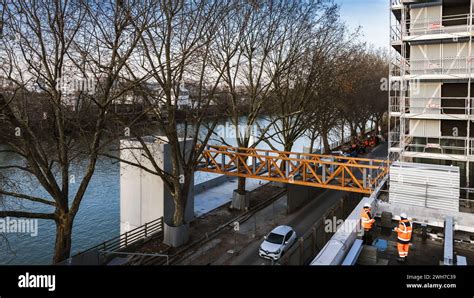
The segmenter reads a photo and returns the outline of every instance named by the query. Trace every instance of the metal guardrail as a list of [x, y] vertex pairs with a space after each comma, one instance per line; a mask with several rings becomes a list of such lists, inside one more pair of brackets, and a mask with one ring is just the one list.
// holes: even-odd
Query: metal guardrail
[[402, 33], [401, 26], [397, 25], [392, 25], [391, 28], [390, 34], [391, 42], [400, 42], [402, 39]]
[[106, 252], [117, 252], [143, 239], [156, 236], [163, 232], [163, 218], [161, 217], [145, 224], [145, 225], [136, 228], [118, 236], [108, 240], [98, 245], [92, 247], [77, 254], [73, 256], [73, 258], [80, 255], [96, 250]]
[[[474, 155], [474, 138], [458, 137], [424, 137], [409, 135], [405, 135], [404, 149], [409, 152], [432, 153], [441, 154], [464, 155]], [[389, 148], [400, 148], [400, 132], [389, 132]], [[468, 142], [470, 142], [470, 149], [467, 148]]]
[[[332, 150], [339, 148], [344, 145], [348, 145], [351, 144], [353, 136], [346, 136], [341, 140], [330, 143], [329, 147], [331, 151]], [[376, 129], [372, 129], [374, 130], [367, 131], [364, 136], [367, 136], [376, 133]], [[320, 147], [313, 150], [311, 151], [312, 153], [317, 154], [319, 154], [315, 152], [322, 152], [323, 150], [324, 149]]]
[[[391, 96], [390, 99], [390, 105], [389, 103], [391, 113], [399, 113], [403, 110], [401, 110], [400, 97], [396, 96]], [[405, 111], [406, 113], [409, 109], [409, 101], [407, 100], [405, 100]]]
[[[405, 143], [405, 147], [411, 152], [434, 153], [464, 155], [468, 154], [467, 144], [468, 140], [464, 137], [422, 137], [407, 135], [407, 140]], [[469, 155], [472, 155], [473, 151], [472, 149]], [[474, 138], [469, 141], [473, 142]]]
[[170, 255], [163, 254], [157, 253], [133, 253], [125, 252], [107, 251], [101, 251], [102, 254], [119, 255], [129, 256], [136, 257], [146, 257], [161, 258], [165, 258], [166, 260], [166, 265], [169, 265]]
[[[453, 75], [468, 74], [472, 62], [473, 56], [461, 56], [457, 57], [446, 57], [434, 59], [398, 59], [390, 63], [390, 76], [415, 75], [437, 75], [441, 74], [446, 75]], [[402, 70], [402, 63], [405, 63], [405, 66]]]
[[404, 35], [408, 32], [408, 35], [436, 34], [448, 33], [463, 32], [467, 32], [471, 31], [469, 27], [469, 14], [463, 14], [449, 15], [436, 18], [419, 18], [411, 20], [407, 20], [406, 23], [408, 30], [402, 31]]
[[331, 143], [330, 144], [330, 150], [334, 150], [335, 149], [351, 142], [351, 136], [347, 136], [349, 137], [346, 137], [342, 140]]
[[425, 18], [419, 18], [411, 20], [406, 20], [405, 22], [396, 24], [391, 26], [390, 34], [392, 42], [401, 41], [403, 37], [412, 36], [434, 34], [444, 34], [469, 32], [473, 30], [470, 26], [469, 14], [465, 14], [449, 15], [435, 18], [431, 17]]
[[[424, 114], [465, 115], [473, 115], [474, 109], [468, 107], [468, 97], [439, 97], [421, 98], [405, 97], [405, 113]], [[399, 113], [403, 110], [401, 110], [400, 96], [390, 96], [390, 112], [395, 113]], [[440, 103], [444, 100], [465, 100], [464, 106], [442, 106]], [[423, 101], [426, 103], [425, 106], [417, 106], [415, 105], [417, 101]]]
[[409, 69], [406, 69], [405, 74], [415, 75], [432, 74], [467, 74], [469, 71], [473, 56], [461, 56], [457, 57], [444, 57], [436, 59], [408, 59], [406, 60], [409, 65]]
[[400, 132], [398, 131], [391, 131], [393, 132], [389, 132], [388, 137], [390, 142], [399, 142], [400, 140]]
[[[390, 75], [393, 76], [401, 76], [403, 72], [407, 73], [409, 70], [410, 65], [409, 65], [408, 61], [400, 56], [396, 56], [394, 57], [393, 57], [390, 63]], [[405, 63], [405, 68], [404, 66], [405, 71], [402, 70], [403, 63]]]

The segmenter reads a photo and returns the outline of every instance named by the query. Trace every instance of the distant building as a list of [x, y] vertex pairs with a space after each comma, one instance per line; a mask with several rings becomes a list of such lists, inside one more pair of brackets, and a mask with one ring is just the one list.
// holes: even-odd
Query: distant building
[[179, 91], [178, 99], [177, 104], [178, 109], [190, 109], [195, 108], [195, 105], [193, 103], [193, 102], [190, 97], [190, 91], [187, 89], [186, 88], [184, 82], [180, 84]]

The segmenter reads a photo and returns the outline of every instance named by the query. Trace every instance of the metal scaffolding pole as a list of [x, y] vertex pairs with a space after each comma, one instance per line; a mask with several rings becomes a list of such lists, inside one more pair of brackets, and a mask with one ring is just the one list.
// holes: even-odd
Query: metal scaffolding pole
[[[394, 1], [389, 1], [389, 23], [390, 29], [389, 60], [388, 101], [389, 101], [388, 106], [388, 141], [389, 145], [388, 160], [398, 160], [400, 156], [400, 151], [394, 152], [391, 150], [397, 147], [401, 148], [401, 138], [400, 134], [401, 130], [400, 127], [401, 119], [400, 115], [393, 115], [393, 112], [401, 112], [402, 108], [401, 95], [404, 87], [401, 81], [402, 77], [402, 72], [406, 71], [401, 64], [403, 60], [403, 54], [400, 47], [400, 53], [392, 47], [394, 42], [400, 42], [403, 48], [403, 30], [402, 25], [403, 23], [401, 19], [399, 20], [393, 16], [393, 7]], [[391, 78], [397, 75], [399, 80], [395, 81]], [[402, 6], [401, 15], [405, 14], [404, 6]], [[397, 53], [392, 53], [392, 51], [397, 51]]]
[[[468, 89], [467, 96], [468, 94], [467, 103], [467, 107], [468, 111], [467, 112], [468, 116], [467, 131], [467, 146], [466, 155], [467, 153], [466, 160], [466, 187], [470, 189], [470, 171], [471, 141], [470, 137], [471, 121], [471, 87], [472, 65], [472, 30], [473, 4], [474, 0], [471, 0], [470, 3], [469, 22], [468, 20], [469, 28], [469, 34], [468, 57]], [[467, 200], [466, 201], [466, 206], [470, 209], [470, 190], [467, 190], [466, 195]]]
[[401, 54], [400, 79], [400, 131], [399, 135], [400, 141], [399, 140], [400, 148], [400, 160], [403, 161], [403, 157], [405, 148], [406, 118], [405, 120], [406, 94], [406, 90], [408, 90], [408, 82], [406, 82], [405, 73], [406, 75], [406, 45], [403, 39], [403, 34], [406, 29], [406, 23], [405, 6], [403, 5], [401, 12]]
[[[391, 114], [391, 95], [392, 87], [391, 89], [392, 81], [391, 83], [392, 65], [392, 48], [391, 50], [392, 43], [392, 39], [390, 35], [389, 42], [389, 58], [388, 56], [389, 61], [388, 88], [388, 135], [387, 133], [388, 141], [388, 150], [387, 155], [388, 153], [387, 159], [391, 161], [391, 154], [390, 150], [391, 146], [391, 137], [392, 139], [391, 133], [392, 135], [391, 128], [391, 122], [392, 118]], [[392, 14], [391, 1], [389, 1], [390, 6], [389, 7], [389, 31], [391, 36], [392, 32], [391, 34], [392, 23]]]

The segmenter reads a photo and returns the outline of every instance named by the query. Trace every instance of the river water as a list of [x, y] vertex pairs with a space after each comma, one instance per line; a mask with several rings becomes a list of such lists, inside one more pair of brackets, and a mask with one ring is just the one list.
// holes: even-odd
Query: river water
[[[107, 159], [103, 159], [98, 162], [96, 170], [82, 202], [74, 223], [73, 231], [72, 254], [83, 250], [119, 235], [120, 225], [120, 200], [119, 196], [120, 190], [120, 164]], [[55, 223], [50, 220], [38, 220], [38, 235], [34, 237], [28, 234], [11, 233], [0, 235], [0, 264], [50, 264], [52, 259], [55, 237]], [[45, 191], [39, 186], [38, 182], [21, 174], [12, 173], [10, 177], [16, 181], [21, 181], [21, 187], [33, 195], [40, 196], [45, 195]], [[31, 209], [32, 204], [25, 204], [14, 209], [23, 208], [28, 211], [45, 212], [51, 212], [51, 210], [41, 204], [35, 204], [35, 209]], [[303, 136], [295, 143], [292, 152], [302, 152], [304, 146], [309, 146], [309, 139]], [[195, 172], [195, 185], [213, 178], [215, 175], [205, 173]], [[78, 165], [73, 172], [77, 181], [81, 181], [81, 166]], [[6, 154], [0, 153], [0, 164], [7, 160], [10, 162], [13, 157]], [[340, 129], [331, 133], [333, 142], [341, 137]], [[78, 184], [71, 182], [71, 193], [75, 193]], [[269, 149], [269, 145], [263, 142], [257, 147], [263, 149]], [[276, 148], [282, 150], [282, 145], [273, 143]], [[227, 141], [233, 145], [236, 143], [229, 137]], [[22, 175], [18, 177], [14, 175]]]

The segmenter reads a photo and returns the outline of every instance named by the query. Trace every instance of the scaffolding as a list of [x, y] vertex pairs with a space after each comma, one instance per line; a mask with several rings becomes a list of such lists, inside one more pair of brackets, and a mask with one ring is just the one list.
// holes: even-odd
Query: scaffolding
[[[389, 160], [411, 161], [415, 157], [445, 160], [462, 160], [465, 164], [465, 175], [466, 187], [470, 188], [470, 163], [474, 153], [472, 149], [474, 140], [471, 136], [472, 107], [471, 98], [472, 62], [473, 4], [474, 0], [469, 0], [469, 12], [460, 14], [444, 15], [442, 6], [439, 14], [424, 16], [418, 12], [415, 19], [412, 5], [419, 9], [423, 1], [416, 1], [390, 0], [390, 48], [389, 99]], [[442, 121], [457, 120], [466, 121], [467, 131], [465, 136], [446, 136], [442, 134], [433, 138], [429, 135], [422, 137], [414, 135], [410, 128], [410, 119], [439, 120], [441, 125]], [[429, 97], [423, 96], [417, 97], [412, 95], [410, 91], [411, 87], [420, 82], [467, 83], [467, 97], [459, 97], [435, 96]], [[431, 57], [427, 59], [414, 59], [411, 47], [414, 44], [436, 44], [450, 39], [452, 43], [467, 43], [467, 48], [460, 49], [455, 57], [441, 54], [440, 57]], [[461, 102], [464, 98], [464, 108], [458, 104], [445, 105], [441, 103]]]

